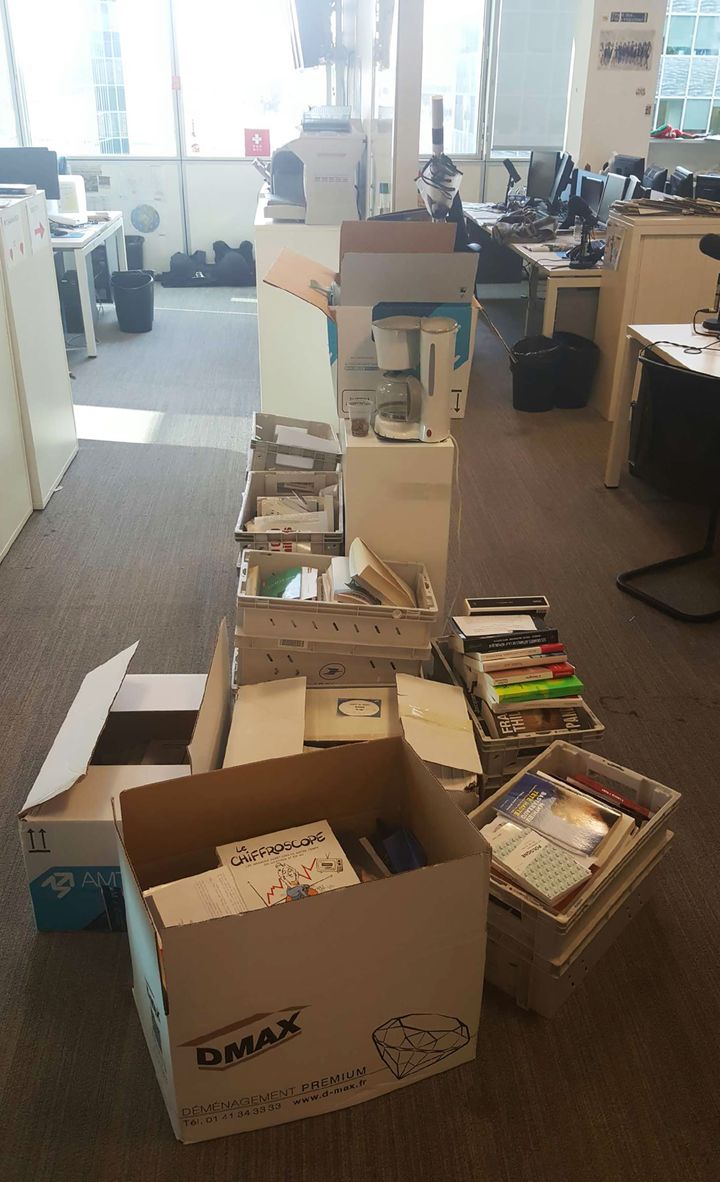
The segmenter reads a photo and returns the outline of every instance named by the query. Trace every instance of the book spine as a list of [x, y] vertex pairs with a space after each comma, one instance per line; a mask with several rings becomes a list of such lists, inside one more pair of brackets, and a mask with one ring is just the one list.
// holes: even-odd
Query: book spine
[[578, 679], [562, 677], [556, 680], [546, 680], [530, 683], [522, 682], [498, 687], [496, 693], [499, 702], [505, 702], [521, 699], [527, 701], [549, 698], [570, 693], [581, 693], [583, 688]]
[[518, 655], [510, 653], [490, 656], [477, 654], [466, 654], [469, 661], [477, 665], [478, 670], [490, 673], [515, 670], [520, 672], [524, 669], [540, 669], [557, 664], [566, 663], [566, 655], [562, 646], [546, 646], [552, 648], [559, 647], [562, 651], [555, 653], [541, 654], [526, 656], [522, 650], [518, 650]]
[[471, 616], [500, 613], [535, 613], [541, 615], [546, 614], [549, 609], [549, 602], [545, 596], [521, 596], [517, 597], [468, 597], [465, 601], [466, 613]]
[[533, 681], [546, 681], [573, 676], [576, 668], [568, 663], [555, 665], [549, 664], [536, 667], [521, 667], [516, 670], [486, 671], [487, 676], [491, 684], [497, 687]]
[[649, 820], [652, 815], [649, 809], [628, 798], [585, 775], [578, 774], [573, 777], [568, 777], [567, 781], [570, 785], [599, 799], [642, 821]]
[[475, 652], [488, 653], [507, 651], [523, 648], [542, 649], [545, 645], [558, 643], [558, 633], [556, 629], [544, 629], [524, 632], [497, 634], [490, 636], [465, 638], [464, 643], [464, 650], [469, 653]]

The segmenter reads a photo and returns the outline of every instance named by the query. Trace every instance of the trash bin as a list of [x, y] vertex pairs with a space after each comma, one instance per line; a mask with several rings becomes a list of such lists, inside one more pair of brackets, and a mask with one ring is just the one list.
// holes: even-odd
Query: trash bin
[[142, 270], [144, 262], [144, 242], [145, 240], [143, 235], [125, 235], [125, 240], [128, 270]]
[[152, 328], [154, 313], [154, 280], [151, 272], [139, 270], [113, 272], [112, 279], [112, 289], [119, 329], [124, 332], [133, 333], [149, 332]]
[[536, 412], [551, 410], [555, 404], [555, 397], [559, 379], [559, 367], [562, 351], [560, 345], [553, 340], [543, 336], [534, 336], [521, 339], [512, 347], [510, 366], [513, 383], [513, 406], [517, 411]]
[[599, 360], [600, 352], [596, 344], [587, 338], [570, 332], [558, 331], [553, 334], [553, 341], [559, 345], [562, 354], [559, 366], [559, 379], [555, 394], [555, 406], [559, 408], [579, 408], [587, 405]]

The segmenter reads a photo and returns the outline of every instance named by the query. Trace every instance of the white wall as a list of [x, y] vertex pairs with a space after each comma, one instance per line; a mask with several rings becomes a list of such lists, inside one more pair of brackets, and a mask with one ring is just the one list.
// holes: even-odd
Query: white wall
[[190, 243], [189, 251], [206, 250], [209, 262], [213, 260], [212, 243], [218, 239], [225, 240], [232, 248], [245, 239], [254, 240], [254, 223], [259, 190], [263, 182], [261, 177], [250, 161], [216, 161], [188, 160], [185, 171]]
[[[568, 129], [566, 146], [579, 166], [588, 163], [597, 170], [615, 151], [646, 157], [656, 90], [664, 24], [667, 7], [666, 0], [644, 0], [637, 10], [649, 13], [647, 24], [622, 24], [609, 22], [609, 7], [604, 0], [584, 0], [578, 5], [573, 76], [571, 81]], [[598, 65], [600, 40], [603, 34], [615, 30], [625, 33], [629, 38], [641, 40], [650, 34], [654, 41], [651, 69], [646, 70], [602, 68]]]

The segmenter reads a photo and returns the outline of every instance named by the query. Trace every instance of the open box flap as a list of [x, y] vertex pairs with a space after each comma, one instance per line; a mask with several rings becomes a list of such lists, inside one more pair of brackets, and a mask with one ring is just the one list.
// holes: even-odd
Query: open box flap
[[398, 706], [401, 722], [406, 740], [423, 760], [450, 768], [481, 774], [482, 768], [463, 691], [460, 687], [431, 681], [406, 674], [397, 674]]
[[303, 753], [307, 681], [305, 677], [293, 677], [265, 683], [238, 687], [223, 766], [228, 767]]
[[205, 773], [221, 766], [223, 753], [230, 723], [230, 685], [231, 681], [227, 625], [224, 618], [219, 627], [214, 653], [208, 674], [205, 689], [188, 750], [189, 761], [193, 774]]
[[23, 817], [27, 811], [67, 791], [86, 772], [99, 736], [106, 722], [109, 711], [125, 677], [127, 669], [139, 643], [138, 641], [86, 675], [20, 812]]
[[332, 269], [287, 249], [283, 249], [264, 277], [263, 282], [294, 295], [324, 313], [329, 319], [334, 320], [334, 309], [329, 307], [327, 297], [322, 290], [318, 290], [310, 284], [314, 282], [321, 288], [326, 290], [337, 281], [337, 275]]
[[469, 304], [473, 296], [477, 269], [477, 256], [471, 253], [428, 253], [409, 252], [392, 254], [380, 253], [347, 253], [342, 262], [340, 307], [372, 307], [379, 303], [446, 303]]
[[452, 253], [455, 247], [456, 225], [448, 222], [434, 223], [429, 218], [425, 221], [390, 221], [374, 220], [343, 222], [340, 231], [340, 256], [341, 264], [346, 253], [372, 253], [376, 254], [399, 253], [413, 254], [424, 253]]

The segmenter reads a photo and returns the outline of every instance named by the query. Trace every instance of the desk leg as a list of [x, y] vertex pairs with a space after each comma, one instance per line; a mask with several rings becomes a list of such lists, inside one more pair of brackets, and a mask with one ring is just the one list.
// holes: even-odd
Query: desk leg
[[525, 331], [525, 336], [534, 335], [534, 323], [537, 319], [536, 314], [538, 298], [538, 289], [539, 283], [537, 267], [531, 264], [528, 277], [528, 299], [526, 312]]
[[625, 341], [624, 353], [622, 363], [622, 376], [619, 388], [619, 394], [608, 453], [604, 481], [607, 488], [618, 487], [623, 466], [627, 459], [629, 447], [631, 404], [639, 376], [638, 358], [642, 345], [634, 338], [627, 337]]
[[115, 237], [118, 260], [118, 270], [128, 270], [127, 256], [124, 232], [124, 224], [116, 232]]
[[544, 308], [542, 326], [542, 334], [547, 337], [552, 338], [555, 329], [558, 295], [558, 283], [549, 276], [546, 280], [546, 294], [544, 304]]
[[88, 276], [88, 256], [78, 252], [75, 256], [78, 280], [78, 288], [81, 306], [83, 324], [86, 346], [88, 357], [97, 357], [97, 350], [93, 317], [93, 305]]

